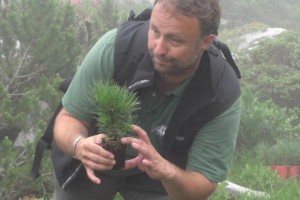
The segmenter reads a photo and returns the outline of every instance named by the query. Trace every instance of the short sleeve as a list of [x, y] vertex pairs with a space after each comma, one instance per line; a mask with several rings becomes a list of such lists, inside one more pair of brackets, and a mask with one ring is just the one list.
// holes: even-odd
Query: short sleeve
[[212, 181], [217, 183], [226, 180], [227, 176], [234, 154], [238, 132], [240, 122], [241, 110], [240, 97], [235, 103], [224, 112], [215, 119], [204, 126], [199, 132], [196, 136], [188, 155], [188, 161], [186, 169], [189, 171], [194, 171], [199, 172], [207, 178]]
[[89, 122], [92, 120], [93, 115], [92, 110], [91, 95], [92, 87], [95, 83], [100, 81], [112, 79], [114, 71], [114, 47], [116, 35], [116, 29], [110, 31], [103, 35], [87, 54], [78, 70], [73, 79], [67, 91], [62, 100], [63, 107], [75, 117], [81, 120]]

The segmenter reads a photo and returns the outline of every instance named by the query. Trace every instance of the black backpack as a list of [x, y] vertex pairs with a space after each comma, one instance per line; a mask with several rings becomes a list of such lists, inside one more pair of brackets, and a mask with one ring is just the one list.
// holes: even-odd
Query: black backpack
[[[62, 108], [62, 102], [60, 102], [53, 115], [43, 135], [38, 142], [36, 147], [34, 159], [31, 171], [31, 175], [33, 179], [37, 179], [40, 175], [39, 171], [44, 152], [47, 149], [51, 149], [53, 140], [53, 131], [55, 119], [58, 114]], [[125, 85], [127, 77], [128, 77], [133, 73], [127, 70], [127, 60], [130, 60], [131, 53], [129, 51], [126, 55], [120, 58], [120, 56], [115, 56], [115, 69], [114, 80], [120, 84]], [[240, 72], [232, 57], [231, 53], [227, 45], [218, 40], [216, 36], [214, 44], [222, 53], [226, 61], [231, 65], [239, 79], [241, 78]], [[130, 14], [127, 21], [131, 22], [135, 21], [138, 23], [149, 20], [151, 15], [152, 9], [146, 9], [140, 14], [136, 16], [134, 12], [130, 10]], [[66, 78], [61, 84], [59, 88], [64, 94], [66, 92], [73, 78]], [[138, 44], [133, 43], [129, 45], [132, 47]], [[118, 45], [118, 40], [116, 40], [116, 45]]]

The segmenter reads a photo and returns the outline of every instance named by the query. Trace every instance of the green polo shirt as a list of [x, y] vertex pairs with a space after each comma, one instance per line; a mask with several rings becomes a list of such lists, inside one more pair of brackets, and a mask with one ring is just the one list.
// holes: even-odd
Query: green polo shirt
[[[226, 180], [228, 171], [233, 157], [238, 130], [241, 109], [240, 100], [239, 98], [232, 106], [212, 121], [203, 127], [196, 136], [188, 155], [188, 162], [185, 170], [199, 172], [214, 182], [220, 182]], [[92, 120], [93, 114], [90, 112], [92, 108], [90, 92], [93, 84], [101, 80], [111, 80], [114, 72], [114, 45], [116, 34], [116, 28], [102, 36], [100, 39], [90, 51], [85, 58], [62, 101], [64, 108], [77, 118], [88, 122]], [[162, 94], [155, 85], [148, 88], [143, 89], [140, 93], [141, 108], [138, 112], [138, 125], [142, 127], [147, 133], [153, 145], [159, 152], [161, 151], [162, 139], [172, 115], [190, 79], [188, 79], [173, 91], [168, 93]], [[126, 171], [122, 170], [117, 172], [115, 171], [106, 173], [128, 174], [138, 173], [137, 170]], [[127, 158], [135, 157], [136, 153], [131, 148], [127, 148]], [[134, 137], [136, 134], [131, 133]]]

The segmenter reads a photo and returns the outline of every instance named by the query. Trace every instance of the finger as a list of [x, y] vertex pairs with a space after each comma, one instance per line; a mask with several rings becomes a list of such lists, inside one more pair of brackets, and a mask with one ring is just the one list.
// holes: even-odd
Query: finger
[[125, 170], [128, 169], [135, 168], [133, 167], [138, 167], [141, 171], [145, 171], [145, 168], [142, 163], [143, 161], [143, 157], [139, 155], [139, 156], [136, 157], [132, 159], [128, 160], [125, 161], [125, 165], [123, 169]]
[[83, 159], [82, 162], [86, 165], [91, 167], [96, 170], [101, 170], [113, 167], [115, 165], [116, 161], [113, 159], [108, 159], [95, 154], [90, 154], [89, 157]]
[[88, 157], [92, 154], [97, 157], [100, 156], [107, 159], [112, 159], [110, 160], [114, 159], [114, 155], [110, 152], [104, 149], [102, 146], [92, 142], [93, 143], [89, 142], [86, 142], [84, 145], [85, 152], [84, 150], [83, 155], [84, 157]]
[[104, 170], [111, 169], [115, 164], [114, 155], [101, 147], [93, 143], [89, 143], [89, 146], [86, 146], [85, 152], [84, 150], [82, 153], [82, 155], [81, 160], [84, 165], [94, 170]]
[[101, 134], [98, 134], [94, 136], [91, 136], [95, 138], [94, 139], [93, 141], [98, 145], [101, 145], [103, 140], [103, 139], [107, 137], [105, 134], [99, 133]]
[[149, 138], [146, 132], [140, 127], [136, 125], [132, 125], [132, 129], [140, 138], [140, 139], [148, 144], [149, 144], [151, 143]]
[[153, 150], [152, 144], [146, 144], [146, 142], [142, 141], [142, 140], [130, 137], [125, 137], [127, 138], [122, 138], [121, 141], [124, 144], [130, 144], [134, 150], [135, 150], [141, 154], [145, 157], [150, 157], [153, 152], [152, 148]]
[[125, 138], [121, 138], [121, 142], [124, 144], [130, 144], [131, 145], [133, 143], [138, 143], [142, 142], [140, 139], [131, 137], [123, 137]]
[[100, 184], [101, 182], [101, 180], [97, 177], [95, 175], [93, 170], [89, 168], [86, 168], [86, 171], [89, 178], [92, 182], [96, 184]]
[[131, 169], [137, 167], [138, 161], [138, 159], [140, 158], [136, 157], [132, 159], [130, 159], [125, 161], [125, 164], [123, 168], [125, 170]]
[[151, 169], [152, 167], [153, 169], [153, 163], [150, 161], [146, 159], [143, 159], [142, 162], [142, 164], [146, 167]]
[[113, 153], [109, 151], [102, 147], [104, 146], [100, 145], [100, 147], [98, 144], [96, 148], [95, 146], [96, 151], [94, 152], [95, 154], [107, 159], [113, 160], [114, 159], [114, 155]]
[[132, 143], [131, 144], [132, 148], [138, 152], [145, 157], [151, 157], [151, 154], [154, 152], [152, 152], [150, 147], [149, 145], [145, 145], [139, 142], [139, 143], [134, 142]]

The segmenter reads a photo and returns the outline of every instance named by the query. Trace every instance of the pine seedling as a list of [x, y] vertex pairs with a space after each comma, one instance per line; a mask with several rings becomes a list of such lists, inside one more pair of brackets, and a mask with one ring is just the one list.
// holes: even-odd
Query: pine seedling
[[124, 87], [120, 86], [116, 83], [112, 81], [106, 82], [100, 82], [94, 85], [92, 99], [94, 105], [97, 123], [99, 128], [101, 132], [107, 135], [106, 141], [114, 140], [118, 140], [123, 137], [128, 135], [131, 130], [131, 125], [136, 123], [136, 117], [135, 113], [139, 107], [139, 102], [137, 97], [135, 93], [129, 91]]

